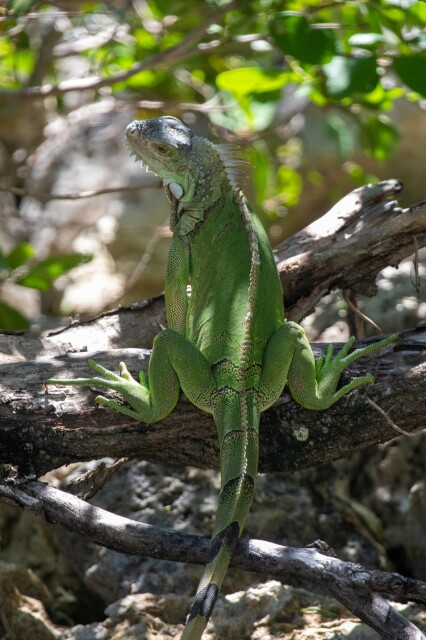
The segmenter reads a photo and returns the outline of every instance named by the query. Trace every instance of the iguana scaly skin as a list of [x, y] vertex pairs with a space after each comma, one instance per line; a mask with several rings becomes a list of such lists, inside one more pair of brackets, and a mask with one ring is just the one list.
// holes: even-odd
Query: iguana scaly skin
[[96, 402], [146, 423], [153, 423], [167, 416], [176, 405], [180, 386], [192, 403], [215, 418], [220, 446], [221, 488], [216, 520], [205, 568], [182, 636], [183, 640], [195, 640], [201, 637], [212, 611], [235, 545], [240, 536], [251, 505], [258, 462], [258, 438], [260, 413], [277, 401], [287, 381], [294, 399], [307, 409], [326, 409], [349, 391], [374, 380], [372, 375], [363, 376], [336, 390], [341, 372], [353, 361], [398, 339], [395, 335], [362, 349], [348, 353], [354, 341], [350, 339], [334, 358], [331, 346], [325, 358], [315, 360], [303, 329], [297, 323], [285, 321], [281, 286], [268, 238], [234, 180], [236, 164], [224, 149], [196, 135], [178, 119], [167, 116], [130, 123], [126, 133], [131, 152], [162, 179], [172, 205], [171, 224], [173, 235], [166, 271], [165, 296], [168, 327], [155, 338], [149, 365], [148, 383], [142, 373], [136, 382], [121, 362], [119, 376], [90, 361], [90, 366], [100, 375], [92, 378], [49, 380], [50, 384], [93, 386], [113, 390], [121, 394], [125, 404], [100, 396]]

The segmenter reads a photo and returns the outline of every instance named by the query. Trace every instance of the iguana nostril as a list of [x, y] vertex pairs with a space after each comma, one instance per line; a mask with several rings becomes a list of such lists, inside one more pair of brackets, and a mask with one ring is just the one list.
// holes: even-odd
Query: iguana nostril
[[138, 135], [138, 128], [137, 123], [138, 122], [134, 121], [127, 126], [126, 131], [126, 136], [129, 137], [137, 137]]

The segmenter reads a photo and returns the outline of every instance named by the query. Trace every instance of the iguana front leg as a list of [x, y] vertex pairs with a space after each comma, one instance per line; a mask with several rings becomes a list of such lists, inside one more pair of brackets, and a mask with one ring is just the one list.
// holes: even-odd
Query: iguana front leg
[[155, 338], [148, 371], [148, 384], [143, 371], [139, 375], [139, 383], [134, 379], [128, 371], [124, 363], [120, 363], [120, 376], [90, 360], [87, 364], [102, 376], [70, 379], [49, 379], [45, 384], [52, 384], [110, 389], [119, 393], [130, 408], [113, 399], [98, 396], [96, 400], [100, 405], [108, 407], [143, 422], [152, 423], [162, 419], [172, 411], [177, 403], [180, 386], [190, 401], [204, 411], [211, 412], [213, 399], [216, 392], [216, 385], [210, 365], [200, 351], [179, 332], [166, 328]]
[[325, 358], [315, 359], [311, 347], [301, 326], [293, 322], [285, 322], [270, 338], [264, 352], [259, 390], [261, 412], [272, 405], [280, 394], [287, 382], [294, 399], [304, 408], [323, 410], [328, 408], [344, 395], [359, 386], [374, 381], [374, 377], [370, 374], [356, 378], [336, 391], [340, 376], [347, 366], [359, 358], [372, 353], [397, 340], [400, 335], [394, 334], [372, 345], [349, 352], [355, 340], [351, 337], [338, 354], [333, 357], [333, 346], [329, 345]]

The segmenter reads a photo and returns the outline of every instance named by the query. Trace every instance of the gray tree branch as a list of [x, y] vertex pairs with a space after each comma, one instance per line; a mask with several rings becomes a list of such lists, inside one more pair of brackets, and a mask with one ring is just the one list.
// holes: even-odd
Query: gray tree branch
[[[290, 548], [259, 540], [241, 540], [237, 545], [231, 561], [231, 565], [245, 570], [270, 574], [289, 584], [306, 583], [335, 598], [384, 638], [390, 640], [425, 640], [424, 634], [386, 601], [380, 594], [396, 595], [414, 599], [420, 602], [426, 602], [426, 583], [403, 577], [398, 574], [366, 569], [355, 564], [321, 553], [315, 548]], [[87, 503], [77, 497], [39, 482], [31, 481], [16, 486], [12, 483], [0, 482], [0, 500], [28, 509], [44, 519], [81, 534], [96, 543], [124, 553], [182, 562], [204, 564], [209, 542], [209, 537], [169, 530], [138, 522], [119, 516]]]
[[[117, 371], [120, 360], [124, 360], [133, 372], [147, 368], [150, 352], [138, 349], [97, 350], [95, 345], [77, 353], [72, 341], [65, 343], [52, 342], [47, 337], [42, 344], [38, 343], [40, 351], [32, 362], [11, 360], [0, 365], [1, 380], [0, 431], [0, 463], [8, 463], [18, 466], [22, 471], [40, 474], [64, 464], [107, 456], [122, 457], [137, 457], [155, 462], [172, 462], [176, 464], [218, 467], [218, 449], [216, 431], [212, 419], [198, 410], [183, 397], [174, 412], [161, 422], [148, 426], [116, 413], [97, 408], [93, 391], [51, 387], [47, 394], [42, 383], [51, 376], [84, 376], [88, 372], [86, 361], [89, 356]], [[382, 354], [353, 366], [345, 381], [369, 371], [376, 375], [376, 383], [343, 398], [326, 412], [305, 411], [285, 392], [272, 408], [262, 415], [260, 467], [262, 471], [291, 471], [334, 460], [362, 448], [400, 436], [392, 427], [387, 417], [401, 429], [413, 433], [423, 428], [426, 408], [426, 394], [424, 382], [426, 370], [426, 328], [404, 334], [399, 342], [386, 348]], [[315, 345], [316, 356], [325, 353], [325, 345]], [[367, 400], [367, 394], [383, 411], [377, 411]]]
[[399, 180], [387, 180], [376, 184], [365, 186], [355, 190], [338, 202], [330, 211], [277, 248], [278, 265], [286, 303], [287, 317], [298, 321], [313, 311], [320, 298], [334, 288], [346, 289], [371, 297], [377, 293], [376, 276], [386, 266], [397, 266], [402, 260], [414, 254], [417, 249], [426, 246], [426, 200], [404, 209], [400, 208], [396, 199], [403, 186]]

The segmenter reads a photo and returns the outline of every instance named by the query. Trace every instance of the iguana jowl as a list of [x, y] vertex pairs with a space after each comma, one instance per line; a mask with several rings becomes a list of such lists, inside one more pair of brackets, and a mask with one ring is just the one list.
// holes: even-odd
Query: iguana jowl
[[341, 372], [353, 361], [396, 340], [396, 335], [349, 354], [352, 338], [334, 358], [330, 347], [325, 358], [315, 360], [303, 329], [297, 323], [285, 321], [281, 286], [268, 238], [235, 181], [235, 162], [224, 148], [196, 135], [178, 119], [166, 116], [132, 123], [127, 128], [127, 138], [131, 151], [162, 179], [172, 205], [171, 224], [173, 235], [166, 271], [165, 296], [168, 327], [155, 338], [149, 366], [148, 382], [140, 373], [140, 382], [135, 381], [121, 362], [119, 376], [92, 362], [88, 363], [100, 375], [92, 378], [49, 380], [50, 384], [82, 385], [110, 389], [120, 393], [126, 404], [100, 396], [96, 402], [147, 423], [158, 421], [171, 412], [177, 403], [180, 386], [193, 405], [213, 415], [217, 427], [221, 454], [221, 492], [211, 544], [203, 574], [182, 636], [184, 640], [200, 639], [212, 611], [235, 545], [241, 534], [251, 504], [258, 463], [258, 435], [260, 414], [277, 400], [287, 382], [294, 399], [307, 409], [326, 409], [349, 391], [374, 380], [372, 375], [363, 376], [336, 390]]

